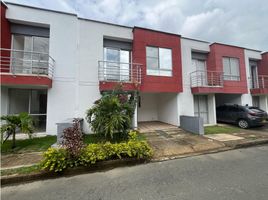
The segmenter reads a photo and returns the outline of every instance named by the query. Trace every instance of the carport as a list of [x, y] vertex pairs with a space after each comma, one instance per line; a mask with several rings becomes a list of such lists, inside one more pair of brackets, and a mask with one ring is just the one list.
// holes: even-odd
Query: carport
[[219, 106], [225, 104], [236, 104], [241, 105], [242, 103], [242, 97], [241, 99], [242, 95], [240, 94], [215, 94], [216, 106]]
[[[178, 126], [179, 121], [178, 116], [178, 111], [177, 94], [173, 93], [140, 93], [139, 98], [137, 113], [138, 124], [139, 126], [143, 125], [143, 128], [148, 127], [146, 128], [153, 129], [154, 127], [157, 129], [162, 128], [160, 127]], [[162, 122], [160, 123], [155, 123], [157, 122]]]

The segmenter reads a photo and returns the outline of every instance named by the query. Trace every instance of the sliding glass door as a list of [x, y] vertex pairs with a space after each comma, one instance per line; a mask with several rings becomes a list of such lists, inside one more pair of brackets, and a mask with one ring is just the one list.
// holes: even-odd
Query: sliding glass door
[[204, 124], [208, 124], [208, 104], [207, 95], [195, 95], [194, 98], [194, 115], [200, 117], [202, 117], [204, 121]]
[[19, 35], [14, 34], [13, 36], [12, 34], [12, 62], [11, 60], [12, 69], [14, 73], [35, 74], [48, 74], [49, 52], [49, 38], [33, 36]]
[[44, 131], [46, 130], [46, 126], [47, 96], [47, 90], [40, 90], [20, 89], [10, 88], [9, 91], [9, 114], [18, 114], [22, 112], [26, 112], [30, 114], [34, 119], [34, 120], [36, 131]]
[[131, 69], [130, 62], [130, 51], [126, 50], [117, 49], [115, 48], [111, 48], [105, 47], [104, 50], [104, 57], [105, 61], [104, 66], [104, 78], [105, 76], [106, 80], [117, 81], [129, 81], [130, 77], [130, 67]]

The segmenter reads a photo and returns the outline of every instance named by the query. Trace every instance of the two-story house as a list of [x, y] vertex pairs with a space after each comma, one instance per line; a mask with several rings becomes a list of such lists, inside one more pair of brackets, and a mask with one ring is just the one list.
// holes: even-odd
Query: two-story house
[[[140, 27], [131, 27], [113, 24], [81, 18], [74, 13], [66, 13], [10, 3], [1, 4], [1, 115], [28, 112], [36, 119], [38, 130], [47, 132], [49, 134], [56, 134], [56, 124], [66, 119], [76, 117], [85, 117], [86, 110], [100, 97], [103, 91], [113, 90], [117, 83], [121, 83], [124, 90], [133, 91], [138, 91], [139, 99], [133, 120], [133, 126], [138, 128], [139, 122], [154, 121], [159, 121], [180, 127], [180, 115], [199, 116], [204, 119], [205, 124], [216, 124], [216, 106], [225, 103], [232, 103], [254, 105], [268, 111], [268, 52], [263, 54], [259, 51], [225, 44], [213, 43], [186, 38], [176, 34], [158, 31]], [[90, 132], [88, 124], [84, 123], [84, 131]]]

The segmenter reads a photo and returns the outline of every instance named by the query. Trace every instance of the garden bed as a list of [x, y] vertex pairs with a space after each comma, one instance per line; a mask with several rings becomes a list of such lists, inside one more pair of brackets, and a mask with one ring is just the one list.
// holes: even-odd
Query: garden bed
[[110, 160], [106, 161], [98, 162], [90, 167], [80, 167], [70, 168], [60, 173], [57, 173], [45, 170], [40, 170], [40, 166], [36, 165], [28, 167], [18, 168], [19, 169], [3, 170], [0, 172], [2, 173], [1, 180], [1, 185], [7, 185], [11, 184], [28, 182], [38, 180], [42, 180], [54, 178], [58, 178], [64, 176], [72, 176], [87, 173], [92, 173], [100, 171], [104, 171], [113, 169], [119, 167], [131, 166], [148, 162], [148, 160], [144, 159], [126, 158], [124, 159]]

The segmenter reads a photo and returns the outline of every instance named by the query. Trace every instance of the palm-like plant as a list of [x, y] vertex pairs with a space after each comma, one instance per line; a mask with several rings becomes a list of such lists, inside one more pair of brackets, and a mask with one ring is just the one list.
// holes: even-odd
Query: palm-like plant
[[[13, 137], [12, 148], [14, 148], [16, 147], [15, 140], [16, 130], [18, 129], [22, 132], [28, 134], [31, 139], [32, 134], [34, 130], [33, 124], [33, 120], [31, 116], [27, 113], [23, 112], [18, 115], [9, 115], [1, 116], [1, 121], [5, 121], [5, 123], [1, 125], [0, 129], [1, 135], [1, 142], [4, 143], [8, 138], [11, 134]], [[5, 140], [3, 140], [3, 134], [7, 132], [7, 136]]]
[[113, 138], [114, 134], [119, 132], [122, 136], [127, 135], [127, 130], [130, 129], [131, 123], [132, 114], [130, 106], [127, 105], [127, 102], [123, 103], [120, 102], [120, 100], [117, 95], [111, 94], [110, 95], [106, 95], [101, 98], [101, 99], [97, 101], [93, 107], [87, 111], [87, 120], [91, 126], [93, 131], [98, 134], [105, 135], [103, 136]]

